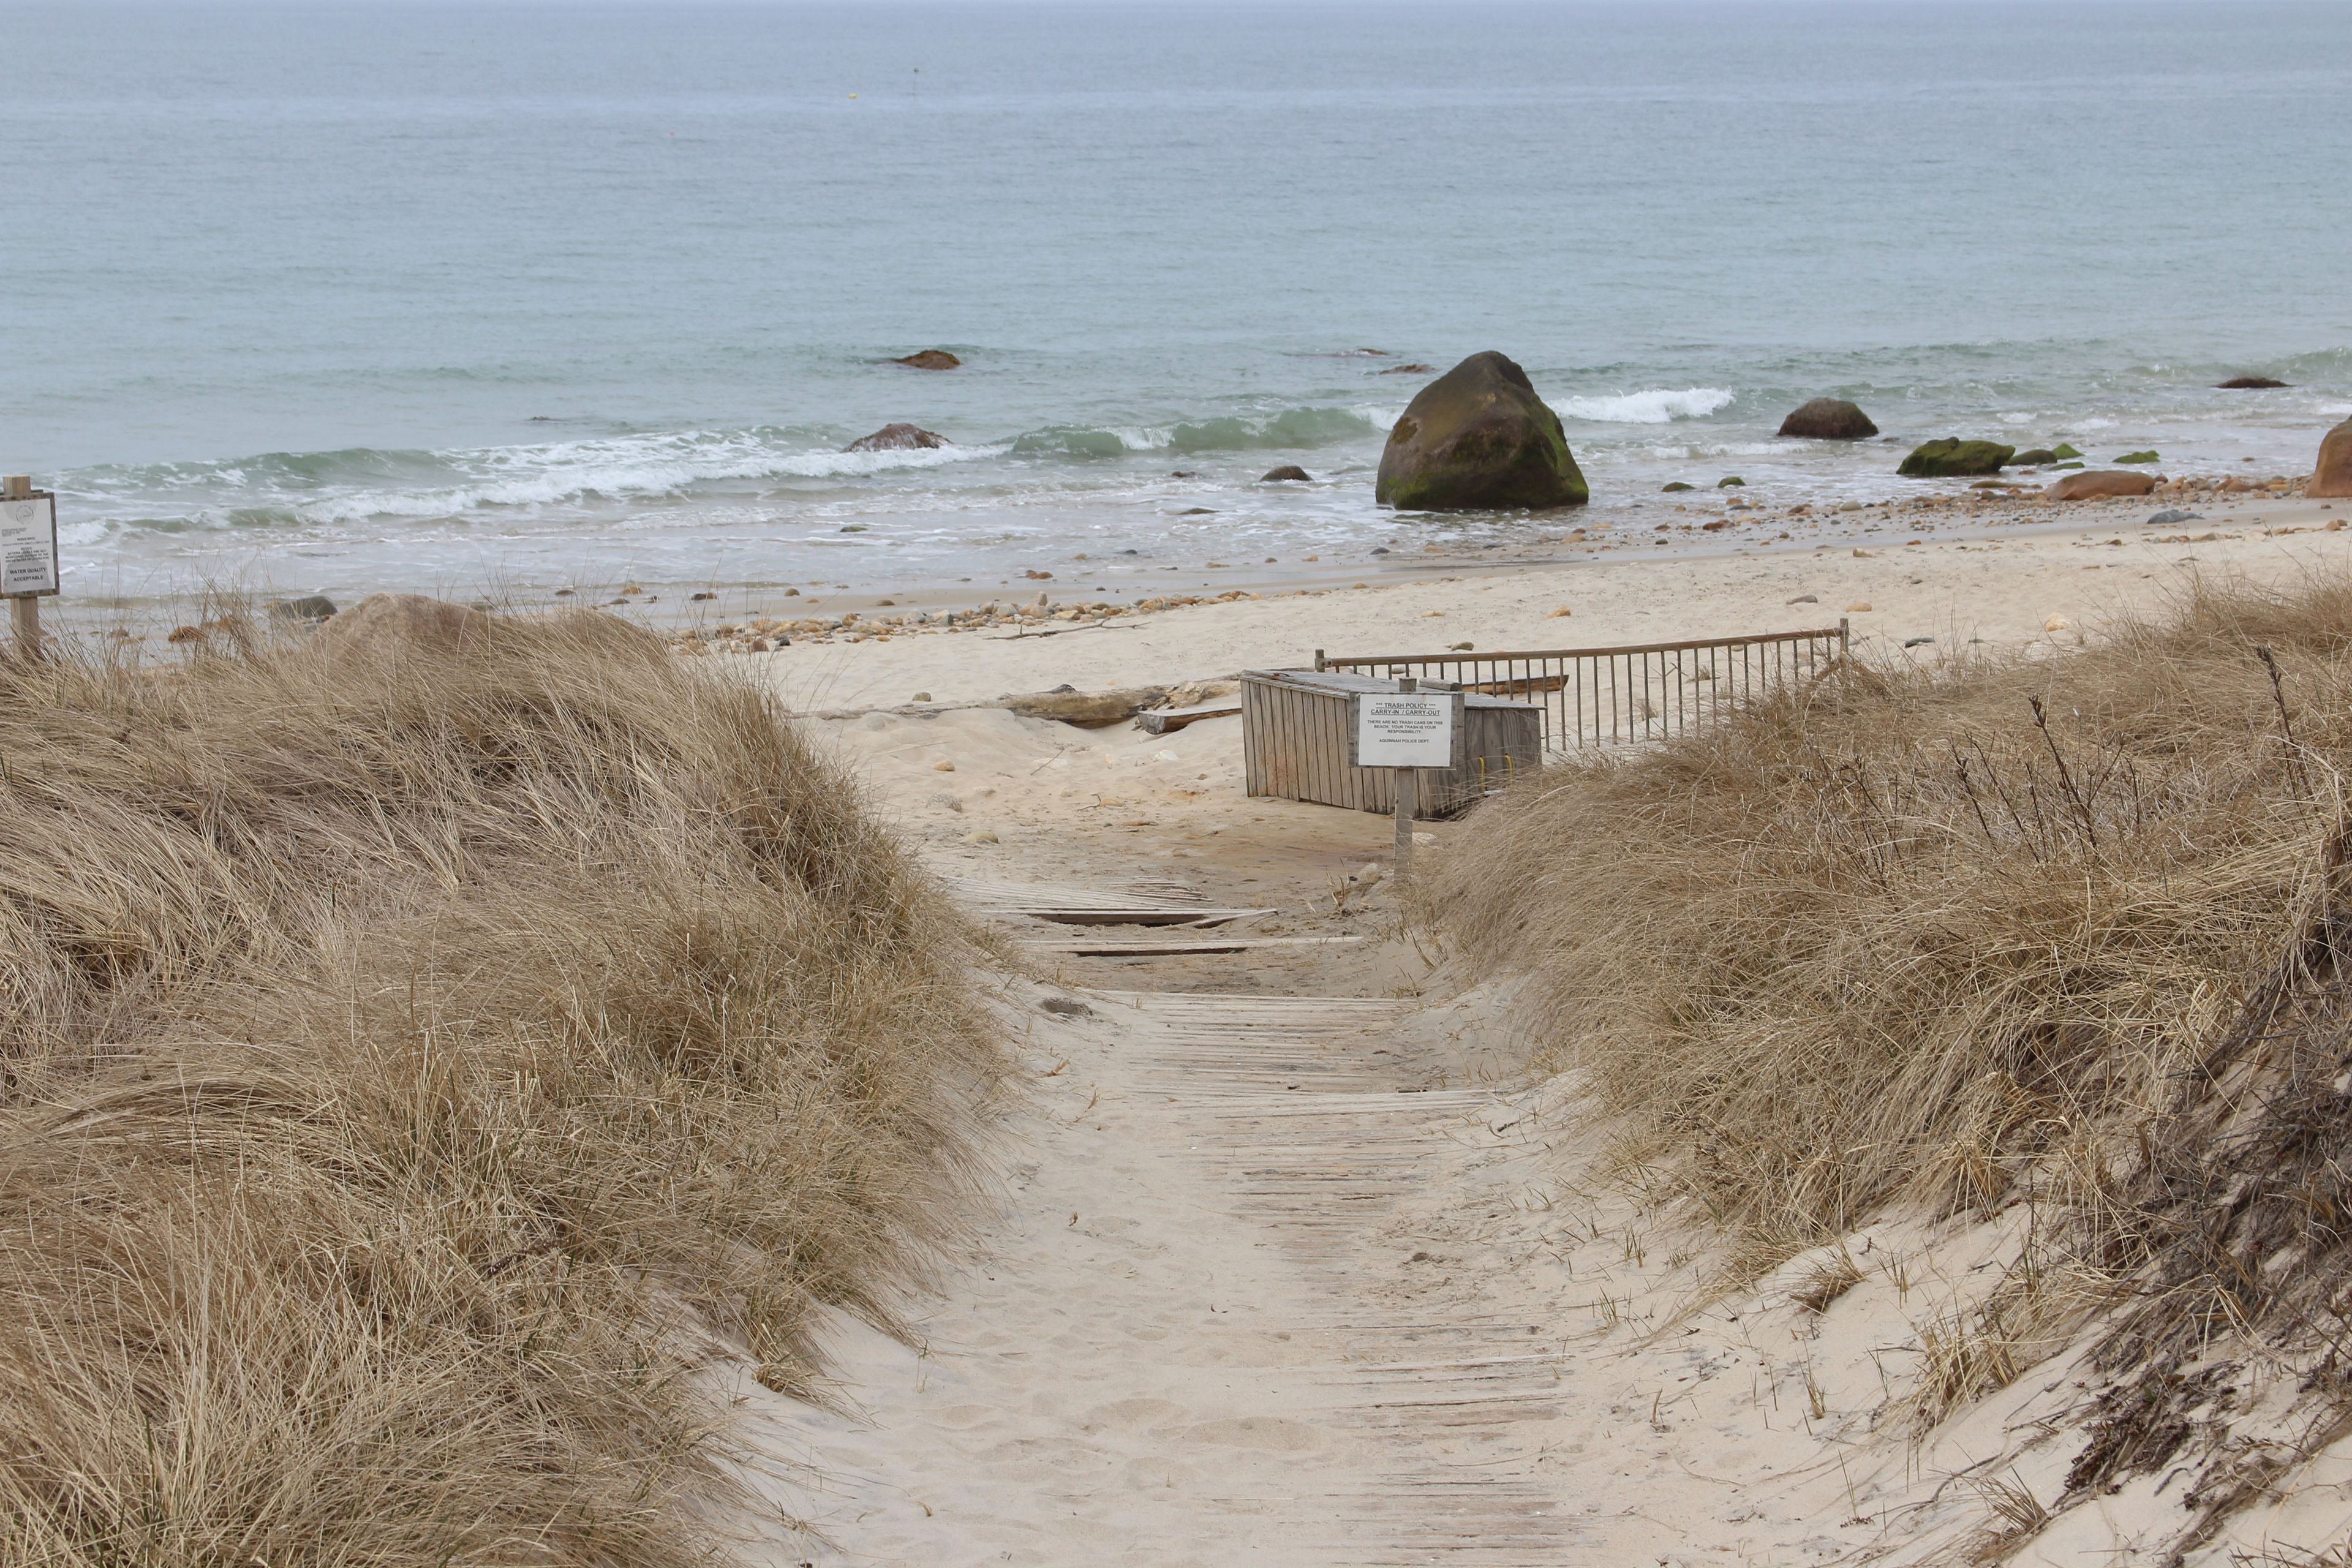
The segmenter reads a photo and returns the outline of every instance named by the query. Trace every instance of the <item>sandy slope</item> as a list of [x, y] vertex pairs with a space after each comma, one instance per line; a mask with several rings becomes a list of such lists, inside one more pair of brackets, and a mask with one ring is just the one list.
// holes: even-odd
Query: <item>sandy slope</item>
[[[1169, 738], [1070, 729], [980, 710], [808, 722], [854, 759], [884, 806], [945, 871], [1012, 882], [1181, 881], [1218, 905], [1278, 908], [1254, 933], [1361, 939], [1206, 959], [1048, 959], [1003, 997], [1034, 1092], [1007, 1125], [971, 1245], [914, 1310], [915, 1346], [845, 1323], [834, 1337], [839, 1408], [827, 1412], [743, 1390], [775, 1508], [807, 1529], [763, 1549], [772, 1563], [1091, 1564], [1740, 1563], [1969, 1561], [2008, 1527], [2003, 1514], [2053, 1500], [2079, 1446], [2080, 1381], [2065, 1352], [1917, 1440], [1908, 1417], [1923, 1328], [1956, 1319], [2019, 1247], [2014, 1222], [1880, 1225], [1846, 1241], [1859, 1280], [1820, 1312], [1796, 1301], [1825, 1256], [1798, 1258], [1755, 1289], [1692, 1310], [1693, 1288], [1714, 1265], [1707, 1237], [1675, 1232], [1599, 1175], [1609, 1131], [1580, 1113], [1574, 1083], [1519, 1084], [1506, 994], [1397, 941], [1386, 883], [1384, 820], [1240, 795], [1237, 722], [1214, 720]], [[1434, 607], [1485, 643], [1523, 642], [1572, 577], [1580, 641], [1699, 633], [1798, 618], [1773, 599], [1817, 590], [1829, 615], [1864, 592], [1895, 621], [2033, 638], [2052, 613], [2084, 620], [2171, 581], [2163, 547], [2061, 540], [1918, 546], [1885, 559], [1685, 562], [1423, 584], [1159, 616], [1146, 630], [1001, 644], [948, 637], [835, 647], [832, 696], [973, 693], [1208, 675], [1343, 642], [1429, 643], [1413, 621]], [[2182, 1515], [2160, 1476], [2069, 1513], [2014, 1562], [2154, 1563]], [[2188, 1561], [2218, 1568], [2236, 1552], [2317, 1547], [2352, 1529], [2352, 1445], [2311, 1458], [2278, 1508], [2246, 1514]], [[2343, 548], [2333, 535], [2250, 536], [2173, 552], [2268, 574]], [[1047, 997], [1083, 1001], [1076, 1017], [1045, 1010]], [[1014, 921], [1018, 938], [1068, 934]]]

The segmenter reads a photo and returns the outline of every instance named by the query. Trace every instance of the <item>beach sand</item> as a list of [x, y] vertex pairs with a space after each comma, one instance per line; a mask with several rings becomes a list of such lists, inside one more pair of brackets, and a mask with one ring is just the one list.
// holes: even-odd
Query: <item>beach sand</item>
[[[1034, 970], [1000, 997], [1031, 1091], [1004, 1129], [968, 1249], [949, 1259], [902, 1341], [844, 1320], [831, 1336], [837, 1398], [824, 1410], [740, 1385], [751, 1457], [787, 1533], [767, 1523], [765, 1561], [876, 1564], [1482, 1564], [1918, 1563], [1990, 1540], [2009, 1488], [2053, 1501], [2078, 1441], [2066, 1353], [1915, 1441], [1903, 1414], [1925, 1326], [1958, 1320], [2018, 1249], [2015, 1220], [1882, 1223], [1847, 1241], [1863, 1278], [1821, 1313], [1792, 1300], [1824, 1258], [1810, 1255], [1694, 1311], [1694, 1292], [1717, 1263], [1709, 1235], [1668, 1224], [1602, 1175], [1610, 1130], [1581, 1111], [1573, 1080], [1527, 1083], [1505, 980], [1464, 973], [1400, 929], [1384, 817], [1242, 795], [1238, 720], [1207, 720], [1171, 736], [1073, 728], [982, 707], [803, 721], [843, 753], [935, 868], [975, 882], [1114, 888], [1145, 878], [1179, 883], [1215, 906], [1276, 910], [1231, 929], [1284, 944], [1171, 959], [1069, 957], [1048, 944], [1150, 934], [1003, 920]], [[1205, 605], [1051, 638], [982, 633], [801, 647], [712, 665], [756, 673], [807, 710], [964, 701], [1070, 683], [1082, 689], [1200, 679], [1334, 652], [1585, 646], [1851, 622], [1867, 651], [1924, 658], [1960, 645], [2067, 642], [2209, 572], [2276, 581], [2352, 556], [2315, 503], [2255, 502], [2211, 521], [2210, 541], [2159, 543], [2134, 509], [2060, 531], [1812, 552], [1452, 572], [1348, 592]], [[2336, 1443], [2189, 1561], [2211, 1565], [2263, 1546], [2317, 1546], [2352, 1526], [2352, 1444]], [[2182, 1515], [2152, 1478], [2073, 1512], [2014, 1562], [2127, 1562]], [[1425, 824], [1426, 855], [1444, 856], [1456, 824]]]
[[2149, 528], [2149, 500], [2064, 508], [2054, 521], [1995, 529], [1885, 529], [1802, 549], [1729, 548], [1719, 553], [1635, 554], [1542, 566], [1459, 556], [1349, 580], [1364, 585], [1302, 589], [1277, 577], [1234, 585], [1260, 596], [1105, 620], [1098, 630], [1050, 620], [1033, 629], [929, 630], [793, 646], [743, 658], [798, 710], [902, 706], [924, 692], [941, 704], [1073, 686], [1085, 689], [1162, 684], [1310, 663], [1316, 648], [1343, 654], [1438, 652], [1465, 640], [1486, 651], [1611, 646], [1850, 624], [1861, 649], [1874, 652], [1929, 636], [1916, 658], [1982, 642], [2019, 647], [2043, 637], [2052, 616], [2088, 631], [2116, 609], [2180, 583], [2184, 571], [2294, 571], [2298, 562], [2342, 559], [2344, 543], [2324, 531], [2352, 514], [2320, 501], [2267, 500], [2201, 504], [2198, 521]]

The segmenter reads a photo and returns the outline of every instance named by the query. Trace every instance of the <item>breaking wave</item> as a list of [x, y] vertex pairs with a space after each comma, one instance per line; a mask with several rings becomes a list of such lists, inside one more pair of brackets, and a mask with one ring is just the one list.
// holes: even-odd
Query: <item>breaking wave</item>
[[435, 451], [349, 448], [185, 463], [93, 467], [70, 477], [70, 487], [116, 526], [162, 531], [358, 522], [372, 519], [445, 517], [488, 508], [560, 507], [603, 501], [645, 501], [682, 495], [696, 486], [730, 481], [847, 479], [961, 463], [1002, 448], [962, 447], [856, 453], [840, 450], [831, 438], [803, 430], [761, 427], [740, 431], [630, 435], [530, 446]]
[[1653, 389], [1615, 395], [1562, 398], [1556, 410], [1565, 417], [1601, 423], [1664, 424], [1679, 419], [1708, 417], [1732, 402], [1736, 394], [1715, 387], [1690, 387], [1680, 389]]

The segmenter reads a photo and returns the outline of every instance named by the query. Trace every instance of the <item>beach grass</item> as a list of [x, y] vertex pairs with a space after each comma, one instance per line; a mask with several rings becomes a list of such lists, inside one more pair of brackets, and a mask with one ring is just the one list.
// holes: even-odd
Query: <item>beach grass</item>
[[231, 616], [164, 672], [76, 658], [0, 669], [0, 1559], [17, 1565], [672, 1563], [707, 1561], [730, 1468], [713, 1357], [741, 1355], [776, 1389], [814, 1387], [813, 1330], [827, 1307], [882, 1324], [948, 1224], [1001, 1062], [964, 962], [973, 938], [860, 804], [850, 780], [800, 743], [769, 699], [736, 683], [688, 674], [649, 637], [583, 613], [537, 621], [475, 616], [453, 638], [341, 636], [281, 647]]
[[1850, 664], [1700, 733], [1632, 755], [1560, 765], [1481, 812], [1428, 885], [1424, 908], [1481, 967], [1526, 970], [1545, 1065], [1577, 1071], [1623, 1130], [1625, 1156], [1737, 1239], [1735, 1272], [1753, 1273], [1851, 1232], [1900, 1200], [1944, 1213], [1990, 1212], [2018, 1196], [2020, 1183], [2068, 1185], [2077, 1215], [2122, 1201], [2128, 1173], [2147, 1164], [2142, 1129], [2177, 1106], [2182, 1083], [2329, 909], [2352, 744], [2352, 580], [2320, 574], [2279, 592], [2210, 581], [2083, 646], [1967, 657], [1927, 668]]

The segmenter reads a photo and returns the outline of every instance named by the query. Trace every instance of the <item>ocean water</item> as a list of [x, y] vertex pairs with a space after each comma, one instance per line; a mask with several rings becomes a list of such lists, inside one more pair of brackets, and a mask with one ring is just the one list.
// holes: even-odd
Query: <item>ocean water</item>
[[[2352, 412], [2352, 5], [2237, 3], [1115, 4], [122, 4], [1, 6], [0, 464], [59, 489], [68, 593], [143, 596], [230, 576], [293, 591], [831, 582], [954, 596], [1086, 553], [1087, 584], [1121, 593], [1210, 559], [1351, 562], [1391, 540], [1525, 535], [1534, 519], [1402, 517], [1373, 507], [1370, 483], [1386, 428], [1433, 367], [1491, 347], [1517, 358], [1563, 417], [1601, 516], [1654, 505], [1662, 483], [1739, 474], [1760, 500], [1884, 498], [1904, 444], [1945, 433], [2163, 453], [2168, 471], [2305, 472], [2324, 427]], [[1780, 416], [1815, 394], [1855, 396], [1900, 445], [1776, 442]], [[898, 419], [949, 437], [936, 451], [846, 455], [847, 441]], [[938, 345], [966, 362], [940, 374], [886, 363]], [[2291, 381], [2282, 393], [2215, 391], [2241, 372]], [[1309, 485], [1256, 482], [1284, 462], [1309, 468]]]

